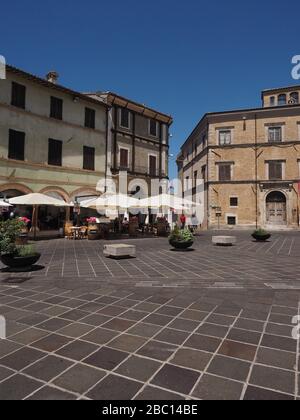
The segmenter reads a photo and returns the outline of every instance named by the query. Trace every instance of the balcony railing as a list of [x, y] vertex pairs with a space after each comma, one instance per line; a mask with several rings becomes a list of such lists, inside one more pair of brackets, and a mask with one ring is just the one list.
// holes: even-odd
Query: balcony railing
[[160, 172], [158, 168], [151, 168], [151, 169], [145, 166], [138, 166], [136, 165], [133, 170], [132, 166], [130, 167], [126, 167], [122, 165], [119, 165], [116, 169], [119, 171], [125, 171], [143, 175], [151, 177], [157, 177], [161, 176], [164, 177], [167, 175], [165, 171], [162, 170], [160, 175]]

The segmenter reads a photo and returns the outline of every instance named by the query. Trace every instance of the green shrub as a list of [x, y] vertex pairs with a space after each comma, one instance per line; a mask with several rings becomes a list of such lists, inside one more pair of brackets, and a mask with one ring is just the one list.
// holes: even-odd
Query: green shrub
[[169, 237], [169, 241], [186, 242], [190, 242], [194, 240], [194, 236], [193, 235], [190, 231], [189, 229], [179, 229], [178, 226], [175, 226]]
[[253, 235], [260, 236], [264, 236], [269, 235], [269, 232], [261, 228], [258, 229], [253, 232]]
[[9, 254], [14, 255], [18, 254], [18, 250], [15, 242], [25, 225], [24, 222], [17, 219], [9, 220], [0, 223], [0, 254]]
[[36, 249], [34, 245], [24, 245], [22, 246], [18, 246], [17, 249], [17, 255], [20, 257], [27, 257], [36, 255]]

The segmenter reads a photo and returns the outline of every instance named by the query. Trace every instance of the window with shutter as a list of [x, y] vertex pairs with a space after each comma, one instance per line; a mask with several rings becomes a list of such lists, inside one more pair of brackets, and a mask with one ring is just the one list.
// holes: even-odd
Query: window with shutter
[[25, 157], [24, 158], [25, 150], [25, 134], [26, 133], [13, 130], [9, 130], [9, 137], [8, 158], [11, 159], [20, 160], [24, 161]]
[[60, 120], [62, 120], [63, 116], [63, 100], [55, 97], [51, 97], [50, 110], [50, 117], [53, 118]]
[[149, 159], [149, 175], [152, 176], [156, 176], [157, 174], [157, 160], [156, 156], [151, 156], [150, 154]]
[[152, 119], [150, 120], [149, 121], [149, 134], [154, 137], [157, 137], [158, 133], [158, 128], [157, 121]]
[[96, 114], [95, 110], [89, 108], [85, 108], [85, 127], [93, 129], [95, 129], [95, 118]]
[[231, 179], [231, 164], [220, 164], [219, 167], [219, 181], [230, 181]]
[[230, 145], [231, 143], [231, 130], [223, 130], [219, 131], [219, 145]]
[[120, 168], [123, 169], [128, 169], [129, 165], [129, 161], [128, 156], [129, 158], [128, 150], [126, 149], [120, 148]]
[[282, 180], [283, 176], [282, 166], [282, 162], [274, 161], [273, 162], [269, 162], [269, 179], [272, 180]]
[[121, 127], [129, 129], [130, 127], [130, 113], [128, 109], [122, 108], [120, 111], [120, 125]]
[[15, 82], [12, 82], [12, 88], [11, 101], [11, 105], [24, 109], [25, 109], [26, 95], [26, 87], [22, 85]]
[[268, 138], [269, 142], [281, 142], [282, 140], [282, 128], [280, 127], [270, 127], [268, 131]]
[[91, 147], [85, 146], [83, 148], [83, 169], [88, 170], [94, 171], [95, 169], [95, 148]]
[[59, 140], [49, 139], [48, 144], [48, 164], [51, 165], [58, 166], [62, 166], [62, 141]]

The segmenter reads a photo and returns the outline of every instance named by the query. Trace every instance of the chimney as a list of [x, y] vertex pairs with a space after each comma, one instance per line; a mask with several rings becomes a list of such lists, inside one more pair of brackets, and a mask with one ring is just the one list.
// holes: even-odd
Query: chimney
[[59, 74], [55, 71], [50, 71], [46, 76], [46, 80], [50, 83], [56, 84], [58, 80], [59, 76]]

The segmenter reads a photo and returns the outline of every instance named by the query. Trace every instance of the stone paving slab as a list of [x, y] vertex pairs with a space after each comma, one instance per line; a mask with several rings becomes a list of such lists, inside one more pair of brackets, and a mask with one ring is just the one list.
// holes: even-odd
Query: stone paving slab
[[[46, 251], [43, 257], [44, 269], [39, 272], [25, 273], [23, 283], [8, 283], [7, 278], [14, 279], [14, 274], [0, 273], [0, 313], [7, 319], [7, 338], [0, 341], [0, 399], [106, 399], [160, 400], [169, 399], [227, 399], [240, 400], [267, 399], [286, 400], [299, 398], [299, 340], [292, 339], [292, 318], [300, 313], [300, 289], [271, 288], [265, 285], [269, 280], [273, 283], [299, 284], [299, 270], [296, 258], [299, 242], [294, 234], [276, 234], [274, 248], [265, 254], [257, 251], [245, 233], [239, 233], [237, 247], [213, 251], [208, 248], [209, 238], [208, 233], [198, 238], [194, 251], [187, 253], [175, 253], [169, 250], [165, 239], [146, 240], [139, 243], [137, 261], [104, 261], [99, 254], [100, 243], [76, 242], [68, 249], [68, 241], [53, 241], [37, 244]], [[74, 261], [74, 254], [80, 262], [95, 261], [99, 275], [80, 276], [74, 263], [72, 276], [70, 262], [64, 252]], [[173, 286], [180, 276], [189, 278], [189, 284]], [[61, 270], [64, 257], [68, 267], [68, 273], [64, 277]], [[291, 252], [285, 256], [287, 247], [279, 244], [293, 243]], [[217, 283], [225, 287], [212, 287]]]

